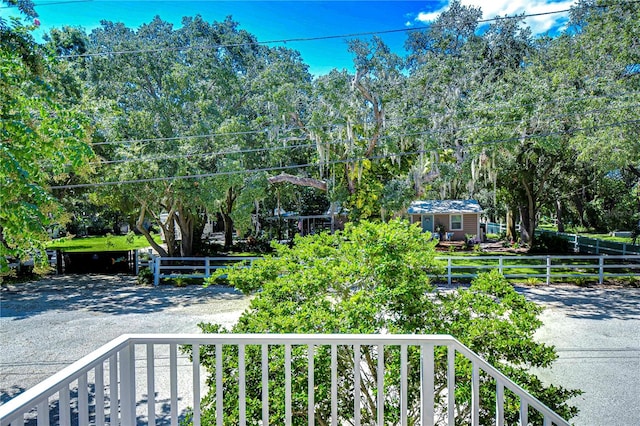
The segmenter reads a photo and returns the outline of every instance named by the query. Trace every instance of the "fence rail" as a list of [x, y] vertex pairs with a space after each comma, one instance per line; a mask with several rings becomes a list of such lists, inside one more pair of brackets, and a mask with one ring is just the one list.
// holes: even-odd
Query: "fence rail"
[[154, 257], [153, 264], [154, 286], [159, 285], [160, 279], [167, 278], [177, 278], [181, 277], [188, 278], [206, 278], [210, 276], [213, 271], [242, 263], [246, 263], [246, 267], [250, 267], [253, 261], [261, 258], [255, 257], [228, 256], [230, 257]]
[[[559, 236], [572, 244], [576, 253], [595, 254], [629, 255], [640, 255], [640, 245], [610, 241], [587, 237], [575, 234], [563, 233], [539, 229], [535, 232], [539, 234], [545, 233]], [[506, 225], [491, 222], [486, 224], [486, 233], [499, 234], [506, 232]]]
[[[215, 358], [207, 360], [216, 368], [210, 379], [216, 391], [211, 405], [216, 424], [275, 423], [289, 425], [293, 424], [295, 410], [296, 422], [314, 425], [320, 408], [324, 407], [323, 423], [334, 425], [370, 421], [380, 425], [387, 424], [397, 409], [400, 425], [414, 424], [413, 412], [421, 425], [446, 424], [450, 426], [461, 423], [478, 426], [482, 415], [493, 413], [495, 424], [501, 426], [512, 422], [527, 425], [531, 415], [540, 415], [544, 425], [570, 425], [564, 419], [454, 338], [447, 335], [398, 335], [192, 334], [184, 335], [123, 335], [78, 361], [31, 389], [0, 406], [0, 424], [14, 426], [28, 424], [48, 425], [51, 416], [60, 425], [117, 425], [154, 424], [158, 421], [176, 426], [188, 412], [194, 426], [203, 423], [202, 400], [204, 379], [201, 348]], [[189, 344], [193, 350], [192, 362], [186, 359], [187, 365], [178, 365], [178, 348]], [[273, 400], [283, 404], [283, 421], [275, 420]], [[168, 351], [168, 368], [161, 368], [159, 353]], [[400, 360], [400, 366], [392, 368], [384, 362], [390, 357]], [[247, 394], [255, 395], [254, 406], [247, 407]], [[467, 396], [461, 397], [456, 390], [463, 387]], [[223, 346], [235, 348], [223, 356]], [[319, 350], [330, 362], [320, 362]], [[369, 421], [364, 418], [365, 407], [369, 410]], [[224, 407], [230, 401], [234, 401], [232, 407]], [[228, 419], [229, 412], [238, 418]]]
[[547, 284], [559, 280], [597, 278], [601, 285], [605, 279], [640, 276], [640, 255], [618, 256], [601, 255], [597, 256], [589, 255], [575, 256], [568, 255], [556, 256], [518, 256], [459, 256], [437, 257], [435, 259], [446, 263], [446, 278], [449, 285], [454, 280], [468, 280], [474, 278], [480, 273], [492, 269], [496, 269], [507, 278], [518, 279], [543, 278]]

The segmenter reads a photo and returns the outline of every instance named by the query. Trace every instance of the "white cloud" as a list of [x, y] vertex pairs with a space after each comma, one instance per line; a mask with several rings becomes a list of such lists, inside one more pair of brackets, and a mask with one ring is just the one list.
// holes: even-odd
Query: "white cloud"
[[[577, 2], [574, 0], [562, 0], [558, 1], [548, 0], [461, 0], [461, 4], [465, 6], [473, 6], [480, 7], [483, 13], [483, 19], [489, 19], [498, 16], [524, 14], [536, 14], [568, 9]], [[564, 23], [567, 18], [567, 13], [558, 13], [527, 18], [525, 22], [529, 25], [534, 34], [541, 34]], [[446, 6], [436, 11], [428, 12], [422, 12], [417, 15], [416, 20], [425, 23], [434, 21], [448, 6]]]

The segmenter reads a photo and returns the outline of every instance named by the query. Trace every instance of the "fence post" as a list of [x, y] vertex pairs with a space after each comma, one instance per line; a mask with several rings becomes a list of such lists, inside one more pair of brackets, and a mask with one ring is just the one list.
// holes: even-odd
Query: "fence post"
[[547, 256], [546, 261], [546, 284], [548, 285], [550, 284], [551, 272], [551, 257], [549, 256]]
[[580, 251], [579, 241], [578, 236], [577, 234], [574, 234], [574, 253], [579, 253]]
[[599, 284], [603, 284], [604, 272], [604, 258], [605, 257], [601, 256], [599, 258]]
[[503, 258], [501, 255], [499, 258], [499, 273], [502, 275], [504, 275], [503, 270]]
[[139, 250], [137, 249], [135, 249], [133, 253], [133, 257], [134, 259], [133, 261], [135, 266], [134, 267], [136, 277], [139, 273]]
[[622, 246], [622, 255], [625, 256], [626, 254], [626, 243], [623, 243]]
[[599, 241], [600, 240], [596, 239], [596, 243], [595, 252], [596, 255], [599, 255]]
[[207, 258], [205, 258], [205, 276], [208, 278], [210, 275], [210, 260], [207, 256]]
[[448, 279], [448, 285], [451, 285], [452, 281], [452, 258], [450, 257], [448, 257], [447, 273]]
[[161, 257], [159, 256], [154, 258], [154, 272], [153, 270], [154, 276], [154, 286], [158, 286], [159, 285], [160, 273], [160, 261]]

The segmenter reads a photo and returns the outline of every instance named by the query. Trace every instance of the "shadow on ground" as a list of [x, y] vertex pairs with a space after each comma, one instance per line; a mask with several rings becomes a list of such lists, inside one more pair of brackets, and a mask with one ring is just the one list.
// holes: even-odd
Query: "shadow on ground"
[[518, 292], [525, 295], [528, 300], [554, 308], [563, 309], [568, 317], [580, 319], [603, 320], [609, 319], [632, 320], [640, 320], [640, 289], [636, 288], [579, 287], [575, 286], [545, 286], [543, 287], [517, 287]]
[[231, 300], [244, 298], [241, 293], [227, 286], [212, 286], [205, 288], [199, 285], [192, 285], [185, 287], [177, 287], [170, 285], [163, 285], [156, 287], [134, 285], [136, 281], [134, 276], [124, 275], [63, 275], [47, 278], [39, 281], [2, 286], [0, 297], [0, 317], [11, 317], [17, 320], [26, 318], [46, 312], [58, 310], [83, 310], [117, 315], [149, 313], [180, 306], [204, 304], [213, 300]]

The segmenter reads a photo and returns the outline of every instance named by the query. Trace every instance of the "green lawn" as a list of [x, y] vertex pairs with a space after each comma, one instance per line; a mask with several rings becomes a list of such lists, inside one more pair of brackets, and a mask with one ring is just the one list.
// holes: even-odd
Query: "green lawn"
[[[95, 236], [85, 237], [63, 238], [52, 241], [46, 248], [54, 250], [59, 249], [68, 252], [89, 252], [112, 251], [124, 251], [148, 247], [149, 243], [144, 236], [135, 236], [131, 240], [127, 235], [121, 236]], [[154, 235], [154, 241], [161, 243], [160, 235]]]
[[[570, 234], [576, 234], [588, 238], [597, 239], [614, 242], [632, 244], [632, 238], [628, 237], [616, 237], [612, 236], [608, 233], [597, 233], [583, 229], [566, 228], [565, 233]], [[548, 231], [557, 232], [557, 229], [555, 225], [548, 224], [544, 224], [537, 227], [540, 229], [546, 230]]]

